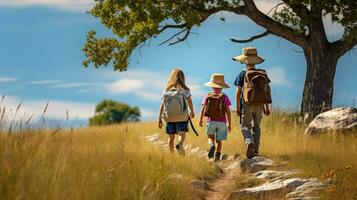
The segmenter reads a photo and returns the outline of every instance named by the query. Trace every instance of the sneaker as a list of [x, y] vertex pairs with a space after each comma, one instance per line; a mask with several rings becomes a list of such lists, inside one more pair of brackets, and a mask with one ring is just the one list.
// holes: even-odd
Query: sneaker
[[249, 159], [253, 157], [254, 157], [254, 153], [255, 145], [254, 143], [250, 143], [247, 145], [247, 149], [246, 154], [247, 158], [249, 158]]
[[175, 147], [179, 155], [185, 155], [185, 151], [182, 145], [177, 144]]
[[178, 152], [181, 148], [179, 144], [178, 143], [175, 147], [175, 148]]
[[209, 151], [208, 154], [208, 158], [213, 158], [215, 151], [215, 146], [211, 146]]
[[218, 162], [220, 160], [221, 154], [220, 152], [216, 152], [215, 157], [215, 162]]

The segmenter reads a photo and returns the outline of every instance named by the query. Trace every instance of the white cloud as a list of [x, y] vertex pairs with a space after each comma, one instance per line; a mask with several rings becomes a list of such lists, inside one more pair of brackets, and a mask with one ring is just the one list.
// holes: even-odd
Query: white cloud
[[342, 24], [337, 23], [333, 22], [330, 14], [327, 15], [323, 17], [324, 26], [326, 33], [327, 36], [330, 41], [335, 41], [339, 39], [343, 36], [345, 29], [342, 25]]
[[108, 91], [113, 94], [118, 94], [131, 92], [142, 88], [145, 86], [144, 80], [128, 78], [123, 78], [112, 83], [107, 86], [108, 87]]
[[160, 101], [161, 94], [166, 80], [167, 75], [161, 72], [157, 72], [142, 70], [131, 70], [119, 73], [112, 73], [108, 74], [109, 77], [116, 79], [113, 83], [107, 85], [107, 91], [111, 94], [117, 94], [130, 93], [135, 95], [144, 100], [151, 101]]
[[[270, 10], [269, 16], [271, 16], [271, 13], [272, 15], [274, 10], [271, 10], [278, 4], [283, 2], [280, 0], [256, 0], [254, 1], [258, 9], [265, 14], [267, 14]], [[278, 9], [279, 9], [283, 8], [283, 4], [282, 6], [279, 6]]]
[[285, 72], [283, 68], [278, 66], [279, 67], [275, 67], [267, 69], [267, 72], [271, 81], [271, 84], [276, 85], [285, 86], [289, 85], [289, 81], [287, 79]]
[[57, 80], [53, 80], [49, 79], [51, 80], [41, 80], [29, 81], [26, 83], [33, 85], [44, 85], [57, 84], [63, 81]]
[[161, 97], [161, 94], [159, 94], [155, 92], [156, 93], [152, 92], [149, 92], [141, 90], [138, 91], [134, 93], [136, 94], [136, 95], [145, 100], [152, 101], [160, 101]]
[[[46, 117], [44, 118], [66, 119], [66, 112], [68, 109], [70, 119], [76, 119], [74, 118], [83, 119], [87, 119], [94, 115], [95, 104], [89, 103], [68, 101], [50, 100], [30, 100], [20, 99], [16, 97], [10, 96], [6, 96], [4, 100], [0, 105], [3, 109], [4, 106], [8, 112], [8, 116], [11, 119], [14, 115], [16, 109], [22, 101], [22, 104], [17, 114], [17, 120], [25, 120], [30, 116], [34, 114], [34, 119], [39, 119], [44, 111], [47, 101], [49, 103], [47, 110], [44, 116]], [[28, 117], [24, 119], [24, 116], [28, 116]]]
[[0, 0], [0, 6], [9, 7], [17, 7], [38, 6], [43, 6], [59, 8], [61, 9], [75, 11], [87, 11], [91, 9], [94, 5], [95, 4], [94, 0]]
[[[130, 70], [128, 71], [119, 73], [119, 74], [114, 73], [108, 74], [108, 77], [118, 79], [112, 83], [107, 85], [107, 91], [112, 94], [117, 94], [130, 93], [135, 95], [144, 100], [149, 101], [154, 101], [159, 102], [161, 98], [162, 92], [169, 74], [164, 73], [159, 71], [135, 70]], [[199, 83], [199, 80], [193, 77], [186, 77], [189, 86], [194, 98], [204, 96], [205, 92], [201, 83]]]
[[0, 77], [0, 83], [9, 82], [17, 81], [19, 79], [12, 77]]
[[200, 97], [204, 98], [203, 97], [206, 93], [206, 89], [203, 88], [202, 84], [200, 84], [197, 82], [198, 83], [194, 83], [190, 84], [190, 82], [188, 85], [190, 89], [190, 91], [194, 98], [195, 97], [199, 97], [202, 98]]
[[79, 93], [89, 93], [94, 91], [91, 89], [80, 89], [76, 91]]
[[77, 82], [73, 83], [62, 83], [49, 86], [51, 88], [75, 88], [88, 87], [101, 86], [106, 85], [106, 83], [100, 82], [86, 82], [82, 83]]

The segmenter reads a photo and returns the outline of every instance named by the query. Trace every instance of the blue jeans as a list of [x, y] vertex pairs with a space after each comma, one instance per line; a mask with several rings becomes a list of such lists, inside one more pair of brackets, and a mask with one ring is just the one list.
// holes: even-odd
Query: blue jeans
[[260, 143], [260, 139], [261, 133], [260, 128], [261, 118], [262, 120], [263, 105], [252, 105], [244, 103], [242, 105], [241, 123], [241, 128], [244, 139], [245, 144], [254, 143], [255, 145], [255, 152], [259, 152]]

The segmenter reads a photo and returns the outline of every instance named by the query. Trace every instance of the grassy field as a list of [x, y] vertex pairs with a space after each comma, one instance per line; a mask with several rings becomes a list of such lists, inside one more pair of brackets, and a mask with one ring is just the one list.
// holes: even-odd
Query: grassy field
[[[156, 129], [156, 123], [137, 123], [103, 127], [96, 127], [57, 132], [53, 134], [49, 131], [43, 133], [27, 132], [20, 134], [0, 133], [0, 196], [2, 200], [9, 199], [196, 199], [187, 183], [193, 179], [212, 179], [216, 174], [215, 168], [210, 164], [198, 158], [188, 156], [184, 157], [169, 153], [157, 147], [146, 142], [144, 136], [155, 133], [160, 133], [165, 138], [164, 131]], [[294, 116], [283, 112], [276, 111], [271, 117], [265, 117], [262, 126], [261, 154], [278, 161], [288, 161], [288, 168], [297, 168], [305, 170], [302, 176], [307, 177], [332, 178], [336, 180], [336, 188], [330, 189], [323, 194], [323, 199], [357, 199], [357, 173], [355, 169], [357, 165], [357, 134], [353, 134], [341, 136], [331, 134], [311, 137], [303, 134], [305, 127], [297, 124]], [[238, 126], [238, 120], [234, 118], [234, 127], [223, 147], [223, 153], [231, 154], [240, 153], [243, 157], [245, 150], [242, 137]], [[207, 148], [207, 142], [203, 127], [199, 129], [200, 137], [196, 137], [193, 133], [189, 133], [185, 142]], [[174, 178], [181, 175], [185, 178], [180, 179]]]
[[[303, 169], [302, 177], [317, 177], [323, 179], [333, 178], [336, 182], [336, 187], [328, 190], [323, 193], [323, 199], [357, 199], [357, 132], [342, 134], [322, 134], [318, 136], [313, 136], [303, 135], [306, 127], [298, 123], [296, 115], [287, 113], [282, 111], [275, 111], [271, 117], [264, 117], [262, 124], [261, 146], [260, 153], [264, 156], [268, 157], [276, 161], [288, 161], [288, 169]], [[245, 157], [245, 147], [242, 135], [238, 126], [238, 119], [234, 116], [234, 126], [232, 132], [229, 134], [228, 139], [223, 145], [223, 152], [231, 155], [237, 153]], [[206, 140], [203, 140], [204, 137], [196, 137], [191, 133], [187, 141], [203, 147], [208, 148]], [[204, 128], [200, 128], [201, 135], [204, 135]]]
[[[189, 187], [188, 181], [198, 178], [210, 179], [216, 174], [215, 168], [210, 164], [194, 157], [184, 157], [169, 153], [153, 145], [146, 142], [143, 136], [157, 130], [150, 123], [142, 123], [138, 124], [128, 124], [116, 126], [100, 127], [74, 130], [74, 132], [59, 132], [55, 134], [47, 133], [0, 134], [0, 200], [13, 199], [31, 199], [35, 200], [46, 199], [104, 199], [196, 199]], [[185, 178], [174, 178], [181, 175]]]

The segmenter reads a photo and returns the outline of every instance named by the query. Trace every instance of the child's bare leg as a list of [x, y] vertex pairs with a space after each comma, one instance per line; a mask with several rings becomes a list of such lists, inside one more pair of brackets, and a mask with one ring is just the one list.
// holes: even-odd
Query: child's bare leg
[[209, 147], [214, 146], [215, 146], [215, 141], [214, 143], [215, 139], [215, 135], [208, 135], [208, 144], [211, 146]]
[[186, 134], [186, 132], [179, 132], [178, 135], [178, 145], [182, 146], [185, 140]]
[[210, 146], [210, 148], [208, 154], [208, 158], [212, 158], [214, 156], [215, 148], [215, 141], [214, 143], [215, 139], [215, 135], [208, 135], [208, 143]]
[[220, 153], [222, 148], [222, 144], [221, 140], [216, 140], [217, 145], [216, 152]]
[[175, 134], [170, 134], [169, 137], [168, 141], [169, 145], [170, 152], [174, 153], [174, 148]]

